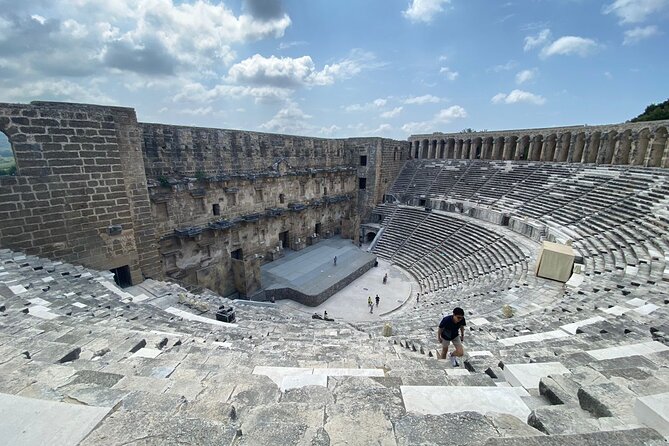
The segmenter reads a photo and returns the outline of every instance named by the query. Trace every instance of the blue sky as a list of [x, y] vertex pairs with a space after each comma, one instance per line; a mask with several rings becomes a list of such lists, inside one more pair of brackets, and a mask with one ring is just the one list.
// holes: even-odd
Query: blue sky
[[469, 128], [484, 130], [622, 122], [640, 113], [647, 104], [669, 98], [669, 35], [669, 0], [520, 0], [514, 1], [472, 0], [226, 0], [222, 1], [134, 0], [34, 0], [27, 2], [0, 0], [0, 102], [52, 100], [134, 106], [141, 121], [240, 129], [330, 137], [380, 136], [404, 139], [411, 134], [438, 131], [449, 132]]

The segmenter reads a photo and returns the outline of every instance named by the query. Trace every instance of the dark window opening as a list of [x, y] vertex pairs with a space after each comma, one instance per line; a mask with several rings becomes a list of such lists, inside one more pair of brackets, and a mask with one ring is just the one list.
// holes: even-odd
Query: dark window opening
[[424, 199], [419, 199], [419, 206], [424, 207], [426, 204], [426, 200]]
[[213, 204], [212, 211], [214, 216], [219, 216], [220, 214], [220, 205], [218, 204]]
[[367, 156], [365, 155], [361, 155], [360, 158], [360, 166], [367, 166]]
[[317, 223], [315, 224], [315, 228], [314, 230], [315, 234], [320, 235], [321, 233], [321, 223]]
[[243, 260], [243, 250], [240, 248], [231, 252], [231, 258], [237, 260]]
[[283, 194], [279, 194], [279, 201], [282, 205], [285, 201], [285, 195]]
[[0, 176], [5, 175], [16, 175], [17, 171], [17, 166], [15, 157], [10, 141], [4, 133], [0, 132]]
[[109, 270], [114, 274], [114, 282], [121, 288], [126, 288], [132, 285], [132, 280], [129, 266], [127, 265]]
[[366, 178], [359, 178], [359, 189], [361, 190], [365, 190], [366, 188]]
[[374, 239], [376, 236], [376, 234], [372, 232], [368, 232], [366, 236], [366, 241], [367, 243], [371, 243]]
[[324, 187], [323, 194], [325, 196], [327, 196], [328, 192], [327, 187]]

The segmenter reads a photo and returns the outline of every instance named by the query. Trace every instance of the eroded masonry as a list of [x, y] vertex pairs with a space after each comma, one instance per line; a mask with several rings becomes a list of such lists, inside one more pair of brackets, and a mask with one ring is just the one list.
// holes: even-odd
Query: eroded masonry
[[131, 108], [44, 102], [25, 104], [0, 104], [0, 128], [12, 144], [17, 166], [17, 175], [0, 177], [0, 246], [114, 272], [120, 285], [139, 283], [145, 278], [169, 278], [188, 285], [209, 288], [225, 296], [236, 292], [250, 297], [260, 290], [260, 265], [283, 255], [283, 249], [300, 250], [322, 238], [339, 235], [358, 243], [360, 220], [368, 217], [409, 156], [409, 142], [377, 138], [325, 139], [224, 130], [139, 123]]

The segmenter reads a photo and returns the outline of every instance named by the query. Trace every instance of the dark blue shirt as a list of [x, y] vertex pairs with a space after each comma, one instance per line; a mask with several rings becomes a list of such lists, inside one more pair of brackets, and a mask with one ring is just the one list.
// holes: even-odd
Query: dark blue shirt
[[452, 314], [443, 318], [439, 325], [442, 334], [441, 337], [446, 340], [451, 340], [456, 338], [459, 334], [459, 328], [467, 325], [463, 316], [462, 320], [459, 323], [455, 324]]

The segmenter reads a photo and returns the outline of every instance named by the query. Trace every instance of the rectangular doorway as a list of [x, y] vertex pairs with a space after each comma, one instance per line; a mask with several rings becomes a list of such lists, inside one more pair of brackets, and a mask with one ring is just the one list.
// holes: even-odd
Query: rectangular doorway
[[114, 274], [114, 283], [121, 288], [126, 288], [132, 285], [132, 280], [130, 270], [128, 265], [127, 265], [109, 270]]

